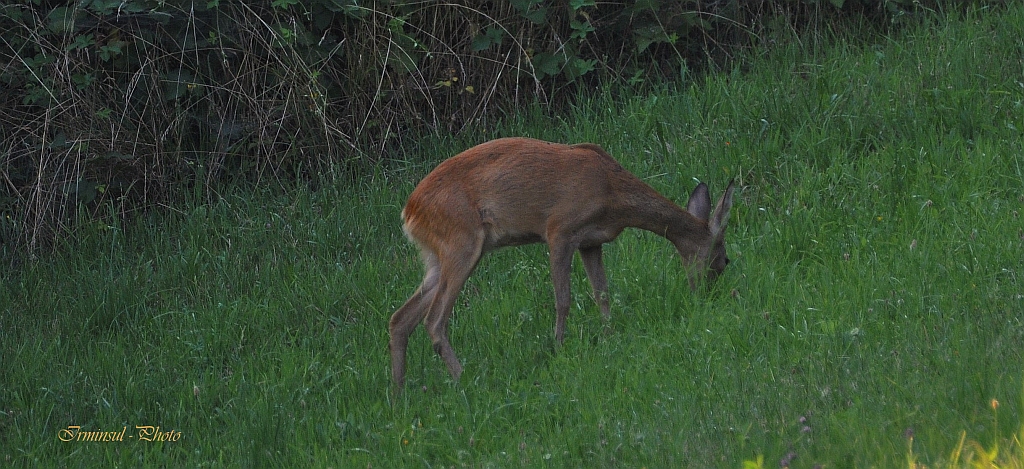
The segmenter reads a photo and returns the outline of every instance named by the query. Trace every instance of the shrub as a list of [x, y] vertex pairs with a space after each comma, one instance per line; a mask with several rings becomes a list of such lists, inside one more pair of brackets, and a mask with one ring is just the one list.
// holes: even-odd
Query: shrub
[[836, 21], [845, 14], [887, 19], [935, 5], [926, 1], [788, 0], [749, 3], [732, 0], [628, 0], [598, 4], [595, 0], [452, 2], [397, 0], [362, 3], [356, 0], [246, 2], [125, 0], [37, 1], [0, 4], [0, 30], [6, 31], [0, 49], [0, 238], [7, 256], [18, 248], [31, 253], [55, 239], [78, 211], [120, 215], [177, 197], [208, 198], [221, 182], [239, 180], [258, 185], [328, 171], [355, 172], [386, 157], [422, 132], [458, 132], [470, 126], [486, 126], [525, 104], [562, 104], [567, 89], [615, 80], [634, 86], [682, 76], [685, 70], [724, 63], [737, 45], [745, 45], [760, 36], [762, 18], [782, 15], [792, 26], [812, 19]]

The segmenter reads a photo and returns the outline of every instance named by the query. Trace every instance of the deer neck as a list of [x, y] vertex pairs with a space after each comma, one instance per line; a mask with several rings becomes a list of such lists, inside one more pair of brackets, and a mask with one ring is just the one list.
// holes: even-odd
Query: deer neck
[[622, 210], [624, 226], [633, 227], [652, 232], [669, 240], [685, 258], [697, 254], [701, 247], [709, 243], [710, 239], [710, 232], [707, 222], [699, 219], [652, 189], [634, 193], [626, 202]]

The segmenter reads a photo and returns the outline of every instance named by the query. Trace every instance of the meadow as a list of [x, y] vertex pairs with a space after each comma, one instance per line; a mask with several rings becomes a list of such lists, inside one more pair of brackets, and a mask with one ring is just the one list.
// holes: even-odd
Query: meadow
[[[600, 89], [581, 95], [571, 111], [553, 117], [538, 109], [456, 137], [435, 136], [355, 180], [332, 179], [294, 188], [227, 187], [215, 203], [188, 201], [129, 220], [83, 220], [56, 252], [2, 275], [0, 294], [0, 462], [17, 467], [987, 467], [1024, 467], [1024, 144], [1024, 6], [1012, 2], [1001, 8], [940, 17], [884, 36], [801, 39], [783, 29], [733, 69], [635, 95]], [[715, 199], [733, 178], [740, 184], [726, 238], [732, 264], [709, 291], [693, 294], [672, 245], [648, 232], [627, 231], [604, 251], [613, 309], [607, 334], [578, 259], [573, 268], [573, 305], [563, 346], [553, 340], [554, 302], [544, 245], [501, 250], [485, 257], [458, 299], [451, 327], [452, 344], [466, 367], [460, 382], [452, 382], [422, 328], [411, 337], [406, 392], [391, 392], [387, 321], [418, 285], [422, 272], [416, 251], [401, 233], [399, 211], [418, 180], [440, 161], [485, 139], [513, 135], [601, 145], [627, 168], [680, 205], [699, 180], [707, 182]], [[111, 436], [125, 441], [81, 441]]]

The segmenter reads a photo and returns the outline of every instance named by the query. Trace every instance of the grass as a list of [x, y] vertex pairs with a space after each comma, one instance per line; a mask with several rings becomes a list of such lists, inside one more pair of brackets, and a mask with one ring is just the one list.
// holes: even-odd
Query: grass
[[[485, 134], [427, 141], [404, 161], [382, 168], [354, 184], [322, 184], [319, 190], [237, 189], [213, 204], [187, 204], [126, 223], [88, 221], [58, 255], [4, 275], [0, 297], [0, 462], [13, 466], [618, 467], [970, 467], [992, 459], [1002, 467], [1022, 467], [1024, 376], [1024, 254], [1024, 176], [1021, 135], [1024, 124], [1024, 8], [1015, 4], [915, 27], [891, 38], [865, 41], [839, 37], [829, 46], [807, 46], [793, 39], [751, 55], [749, 71], [711, 76], [689, 86], [626, 99], [600, 92], [560, 118], [513, 118]], [[553, 299], [544, 246], [509, 249], [486, 256], [461, 295], [452, 326], [453, 345], [467, 367], [460, 383], [452, 383], [421, 330], [411, 340], [407, 391], [390, 395], [386, 320], [417, 286], [422, 270], [414, 250], [401, 234], [398, 212], [417, 181], [439, 161], [472, 144], [497, 135], [525, 135], [553, 140], [599, 142], [632, 171], [681, 204], [697, 178], [708, 181], [716, 198], [731, 177], [745, 186], [732, 212], [727, 246], [734, 261], [712, 291], [694, 296], [668, 242], [644, 232], [627, 232], [605, 250], [613, 305], [612, 333], [606, 335], [578, 261], [573, 280], [575, 299], [564, 346], [553, 344]], [[125, 442], [60, 441], [68, 426], [137, 436]], [[179, 441], [139, 442], [135, 425], [180, 432]]]

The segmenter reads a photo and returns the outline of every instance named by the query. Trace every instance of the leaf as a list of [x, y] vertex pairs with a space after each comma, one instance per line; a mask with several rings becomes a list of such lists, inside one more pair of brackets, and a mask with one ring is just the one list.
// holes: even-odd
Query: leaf
[[276, 9], [282, 10], [286, 10], [290, 7], [299, 3], [299, 0], [274, 0], [271, 5]]
[[652, 43], [659, 43], [672, 42], [671, 38], [665, 34], [664, 30], [659, 24], [652, 23], [633, 29], [633, 38], [636, 45], [636, 51], [640, 53], [646, 50]]
[[490, 38], [486, 34], [482, 34], [473, 38], [471, 42], [471, 50], [474, 52], [478, 52], [489, 48], [492, 43]]
[[582, 22], [572, 19], [570, 22], [570, 26], [573, 31], [571, 38], [585, 39], [588, 34], [593, 32], [597, 29], [588, 21]]
[[336, 12], [340, 12], [349, 17], [358, 19], [362, 19], [369, 15], [370, 9], [360, 6], [356, 0], [333, 0], [325, 4], [330, 11]]
[[97, 196], [99, 184], [93, 181], [79, 180], [74, 182], [65, 184], [63, 191], [66, 197], [73, 197], [78, 203], [87, 204], [93, 202]]
[[131, 5], [119, 0], [94, 0], [91, 2], [84, 2], [81, 6], [99, 14], [101, 16], [109, 16], [115, 14], [121, 7]]
[[743, 460], [743, 469], [763, 469], [764, 465], [764, 456], [759, 454], [755, 460]]
[[545, 6], [534, 11], [525, 13], [523, 15], [524, 17], [535, 24], [539, 25], [543, 25], [546, 21], [547, 9]]
[[179, 68], [173, 71], [167, 72], [164, 76], [163, 86], [164, 90], [164, 99], [168, 101], [173, 101], [185, 95], [188, 89], [188, 85], [195, 82], [195, 76], [188, 70]]
[[569, 81], [572, 81], [594, 70], [597, 61], [592, 59], [588, 60], [578, 58], [574, 58], [568, 63], [564, 73]]
[[533, 6], [541, 3], [544, 0], [511, 0], [510, 4], [511, 3], [514, 8], [524, 14]]
[[422, 47], [415, 39], [404, 32], [405, 19], [396, 17], [389, 22], [391, 47], [387, 48], [385, 60], [390, 65], [398, 71], [408, 73], [416, 70], [423, 55], [421, 51]]
[[62, 132], [58, 132], [54, 137], [52, 141], [47, 145], [47, 148], [54, 149], [61, 149], [70, 148], [72, 145], [67, 140], [66, 134]]
[[85, 49], [89, 47], [94, 45], [96, 42], [93, 34], [89, 34], [81, 35], [76, 36], [74, 41], [69, 45], [67, 46], [66, 50], [70, 52], [76, 50]]
[[76, 73], [71, 76], [71, 79], [75, 86], [78, 90], [82, 90], [86, 89], [95, 82], [95, 76], [91, 73], [87, 73], [83, 74], [79, 73]]
[[103, 61], [109, 61], [110, 59], [121, 55], [122, 51], [122, 47], [126, 44], [124, 41], [112, 41], [106, 45], [99, 48], [98, 55]]
[[75, 11], [66, 7], [57, 7], [50, 12], [47, 16], [47, 28], [50, 32], [59, 33], [70, 31], [74, 22]]
[[471, 48], [475, 53], [486, 49], [493, 45], [501, 45], [504, 38], [504, 30], [496, 27], [489, 27], [484, 33], [474, 37], [471, 43]]
[[537, 78], [542, 78], [546, 76], [552, 76], [557, 74], [560, 70], [561, 66], [564, 62], [560, 57], [547, 52], [543, 52], [535, 55], [532, 57], [531, 61], [537, 74]]

